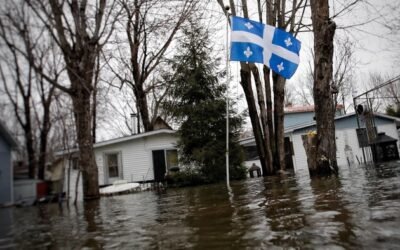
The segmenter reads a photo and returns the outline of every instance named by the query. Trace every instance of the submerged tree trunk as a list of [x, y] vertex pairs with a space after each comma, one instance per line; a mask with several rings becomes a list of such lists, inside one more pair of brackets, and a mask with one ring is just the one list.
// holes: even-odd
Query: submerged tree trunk
[[77, 138], [79, 147], [79, 165], [82, 170], [84, 199], [87, 200], [95, 199], [99, 198], [98, 177], [98, 171], [95, 160], [93, 149], [92, 127], [91, 124], [92, 118], [92, 114], [90, 108], [90, 97], [91, 93], [84, 88], [80, 83], [77, 87], [78, 91], [77, 95], [72, 96], [73, 105], [76, 119], [75, 121], [77, 134]]
[[285, 160], [284, 137], [284, 96], [285, 98], [284, 91], [285, 79], [273, 72], [274, 86], [273, 85], [274, 92], [274, 114], [275, 136], [275, 143], [276, 147], [275, 154], [275, 163], [277, 168], [281, 170], [285, 170]]
[[[264, 64], [263, 69], [265, 88], [266, 101], [267, 115], [267, 123], [269, 132], [270, 140], [270, 146], [272, 154], [274, 156], [276, 150], [274, 138], [275, 138], [274, 132], [273, 117], [273, 105], [271, 91], [271, 82], [269, 77], [270, 75], [270, 69], [266, 66]], [[272, 159], [272, 165], [275, 166], [275, 162], [274, 157]]]
[[240, 70], [241, 79], [240, 83], [244, 91], [246, 99], [248, 106], [250, 119], [252, 124], [254, 137], [255, 138], [257, 150], [259, 157], [264, 177], [268, 172], [267, 167], [267, 163], [265, 153], [265, 146], [258, 115], [251, 83], [251, 76], [250, 72], [243, 69]]
[[251, 69], [255, 82], [257, 94], [257, 98], [259, 106], [260, 111], [263, 140], [263, 147], [265, 148], [265, 152], [266, 170], [268, 171], [263, 174], [266, 175], [270, 175], [274, 173], [274, 170], [272, 162], [272, 153], [270, 145], [272, 144], [270, 142], [271, 138], [269, 132], [267, 121], [267, 114], [263, 90], [260, 78], [259, 72], [256, 66], [252, 64]]
[[333, 64], [333, 41], [336, 25], [329, 17], [329, 4], [328, 0], [311, 0], [311, 8], [314, 37], [314, 91], [315, 113], [317, 131], [316, 148], [315, 154], [307, 156], [310, 157], [315, 157], [315, 161], [316, 166], [308, 166], [315, 171], [310, 171], [310, 175], [329, 175], [333, 173], [337, 174], [336, 148], [335, 137], [333, 101], [331, 93], [330, 86], [332, 80]]
[[46, 103], [44, 109], [43, 119], [42, 123], [42, 127], [40, 135], [40, 147], [38, 165], [38, 178], [42, 180], [44, 179], [46, 162], [47, 160], [47, 145], [48, 133], [49, 135], [51, 125], [50, 120], [50, 103]]

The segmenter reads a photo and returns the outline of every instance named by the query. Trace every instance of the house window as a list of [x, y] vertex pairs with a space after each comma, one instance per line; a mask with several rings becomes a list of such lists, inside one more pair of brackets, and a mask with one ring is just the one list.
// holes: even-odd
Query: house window
[[79, 163], [78, 158], [72, 158], [71, 161], [73, 171], [74, 170], [78, 170], [79, 168]]
[[118, 177], [119, 175], [119, 170], [118, 172], [119, 167], [118, 160], [118, 153], [111, 153], [113, 154], [108, 154], [107, 153], [106, 158], [108, 169], [108, 174], [109, 178]]
[[177, 150], [175, 149], [171, 150], [166, 150], [166, 161], [167, 169], [170, 170], [171, 168], [175, 168], [178, 167], [178, 157]]

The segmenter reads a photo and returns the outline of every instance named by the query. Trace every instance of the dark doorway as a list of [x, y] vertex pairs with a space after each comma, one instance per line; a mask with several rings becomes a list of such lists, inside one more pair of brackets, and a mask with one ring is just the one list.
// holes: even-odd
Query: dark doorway
[[378, 133], [377, 137], [371, 144], [371, 148], [373, 156], [374, 162], [378, 163], [381, 162], [385, 162], [399, 159], [399, 154], [397, 146], [397, 139], [393, 138], [389, 136], [384, 133]]
[[156, 182], [160, 182], [164, 181], [165, 177], [166, 170], [165, 155], [164, 150], [157, 150], [152, 152], [153, 158], [153, 163], [154, 177], [154, 181]]
[[293, 153], [293, 143], [291, 142], [289, 137], [285, 137], [284, 142], [285, 153], [285, 157], [286, 169], [293, 169], [293, 157], [292, 159]]

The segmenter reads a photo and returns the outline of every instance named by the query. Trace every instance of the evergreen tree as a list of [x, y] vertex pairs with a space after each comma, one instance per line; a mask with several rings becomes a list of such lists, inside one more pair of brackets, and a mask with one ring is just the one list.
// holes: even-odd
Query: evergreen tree
[[[213, 59], [207, 31], [193, 23], [184, 32], [184, 37], [179, 45], [180, 51], [174, 58], [172, 66], [174, 72], [171, 80], [170, 101], [166, 102], [164, 107], [170, 112], [181, 125], [178, 131], [180, 138], [178, 144], [181, 160], [184, 164], [197, 166], [207, 183], [225, 179], [226, 118], [226, 101], [225, 96], [226, 88], [218, 82], [219, 77], [224, 76], [217, 69], [219, 59]], [[230, 109], [230, 170], [232, 179], [245, 178], [245, 169], [242, 165], [243, 157], [239, 143], [238, 145], [239, 132], [243, 119]]]

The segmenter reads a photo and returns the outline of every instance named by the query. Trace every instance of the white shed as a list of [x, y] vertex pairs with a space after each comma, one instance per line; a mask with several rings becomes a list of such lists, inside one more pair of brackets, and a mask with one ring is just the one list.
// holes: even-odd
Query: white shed
[[[103, 186], [111, 184], [115, 181], [120, 180], [125, 180], [129, 182], [136, 182], [163, 181], [166, 171], [171, 168], [178, 166], [178, 159], [176, 146], [177, 142], [177, 138], [176, 131], [168, 129], [161, 129], [159, 130], [137, 134], [101, 142], [94, 144], [94, 150], [99, 176], [99, 185]], [[69, 192], [72, 196], [75, 191], [75, 185], [78, 174], [78, 152], [76, 150], [71, 152], [69, 161], [65, 161], [65, 181], [64, 190], [67, 190], [69, 182]], [[81, 177], [80, 177], [79, 190], [79, 197], [82, 193]], [[67, 155], [65, 151], [62, 154]]]
[[[355, 113], [339, 116], [335, 118], [336, 145], [337, 149], [337, 161], [339, 166], [343, 166], [354, 163], [357, 164], [363, 162], [364, 158], [362, 150], [359, 144], [357, 133], [358, 124]], [[288, 144], [288, 148], [293, 147], [291, 159], [287, 154], [286, 162], [291, 161], [295, 172], [302, 171], [308, 171], [307, 160], [305, 151], [302, 140], [302, 136], [315, 129], [315, 121], [299, 124], [298, 124], [285, 128], [285, 144]], [[399, 118], [377, 113], [374, 113], [374, 120], [378, 133], [383, 133], [397, 141], [397, 151], [399, 148], [399, 135], [397, 129], [397, 125], [400, 121]], [[256, 155], [255, 157], [254, 152], [245, 162], [246, 166], [251, 166], [251, 164], [261, 165]], [[241, 141], [241, 144], [245, 147], [255, 147], [254, 138], [248, 138]], [[368, 146], [364, 151], [366, 161], [372, 161], [371, 151]], [[361, 119], [360, 124], [361, 129], [366, 127]]]

